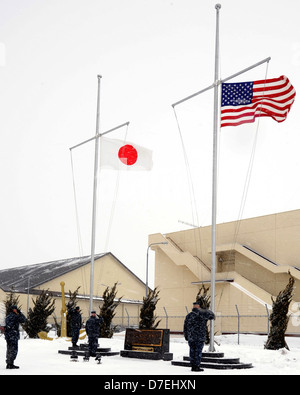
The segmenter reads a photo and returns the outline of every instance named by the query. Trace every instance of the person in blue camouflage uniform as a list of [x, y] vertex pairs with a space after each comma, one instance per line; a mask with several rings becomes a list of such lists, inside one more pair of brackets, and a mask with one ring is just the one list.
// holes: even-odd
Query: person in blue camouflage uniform
[[18, 352], [18, 341], [20, 337], [19, 330], [19, 325], [25, 322], [26, 318], [16, 306], [12, 305], [10, 308], [9, 313], [6, 318], [5, 323], [5, 337], [7, 345], [6, 361], [7, 363], [6, 369], [18, 369], [19, 367], [14, 365], [14, 362], [17, 356]]
[[94, 357], [96, 354], [98, 346], [98, 339], [100, 335], [100, 327], [101, 325], [104, 321], [102, 317], [97, 318], [96, 316], [96, 312], [92, 311], [91, 313], [91, 317], [87, 320], [85, 329], [88, 337], [89, 344], [89, 348], [90, 356]]
[[200, 308], [199, 302], [194, 302], [192, 311], [186, 316], [184, 324], [184, 336], [186, 341], [188, 341], [190, 352], [190, 362], [192, 367], [191, 370], [194, 371], [203, 371], [200, 365], [202, 357], [202, 352], [204, 344], [206, 337], [206, 333], [207, 321], [210, 320], [215, 319], [214, 313], [210, 310]]
[[69, 309], [68, 311], [68, 315], [70, 315], [70, 322], [72, 339], [72, 343], [73, 347], [77, 347], [77, 343], [79, 338], [80, 331], [82, 324], [82, 317], [80, 311], [80, 307], [78, 306], [74, 309]]

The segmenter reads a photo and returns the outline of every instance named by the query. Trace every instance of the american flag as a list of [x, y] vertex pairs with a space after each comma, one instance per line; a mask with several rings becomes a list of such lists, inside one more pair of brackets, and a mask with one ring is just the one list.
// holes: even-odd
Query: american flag
[[269, 79], [250, 82], [234, 83], [222, 83], [221, 108], [221, 127], [228, 126], [237, 126], [246, 123], [250, 123], [254, 122], [256, 117], [266, 116], [271, 117], [278, 122], [283, 122], [286, 118], [295, 99], [296, 91], [286, 76], [280, 76], [279, 78]]

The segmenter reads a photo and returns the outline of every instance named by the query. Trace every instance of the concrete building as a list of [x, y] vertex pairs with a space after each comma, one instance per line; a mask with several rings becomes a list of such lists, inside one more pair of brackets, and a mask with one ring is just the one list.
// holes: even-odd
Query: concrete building
[[[217, 224], [216, 295], [215, 304], [218, 317], [216, 321], [216, 330], [223, 333], [229, 332], [236, 332], [239, 324], [241, 331], [246, 332], [266, 333], [268, 329], [268, 321], [267, 317], [271, 312], [272, 300], [288, 283], [290, 273], [295, 279], [295, 291], [293, 299], [290, 305], [291, 313], [299, 316], [300, 288], [300, 209], [276, 214], [247, 219], [236, 222]], [[149, 236], [149, 244], [169, 241], [167, 245], [155, 245], [151, 247], [156, 251], [155, 258], [155, 285], [160, 291], [160, 299], [157, 305], [157, 315], [168, 317], [168, 325], [171, 330], [182, 330], [183, 318], [190, 309], [200, 287], [205, 286], [210, 286], [211, 264], [211, 227], [207, 226], [183, 231], [165, 234], [153, 234]], [[290, 321], [287, 332], [294, 334], [300, 334], [300, 323], [298, 318], [294, 317]], [[238, 324], [238, 314], [240, 319]]]

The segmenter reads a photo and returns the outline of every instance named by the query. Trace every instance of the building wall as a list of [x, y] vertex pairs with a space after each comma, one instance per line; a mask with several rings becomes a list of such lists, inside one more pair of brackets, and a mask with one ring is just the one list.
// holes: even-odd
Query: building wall
[[0, 300], [1, 302], [5, 302], [6, 300], [6, 294], [0, 287]]
[[[288, 212], [248, 219], [236, 222], [225, 223], [217, 225], [217, 244], [216, 277], [216, 298], [215, 303], [216, 313], [223, 316], [216, 321], [216, 326], [226, 333], [237, 329], [237, 313], [248, 316], [240, 319], [240, 324], [245, 332], [266, 332], [268, 319], [264, 316], [271, 312], [272, 300], [289, 282], [289, 269], [296, 280], [294, 297], [291, 306], [300, 301], [300, 272], [291, 266], [300, 266], [300, 210]], [[186, 315], [186, 310], [190, 308], [203, 281], [209, 287], [210, 275], [211, 245], [211, 226], [171, 233], [165, 235], [155, 234], [149, 236], [149, 243], [167, 241], [169, 245], [155, 245], [155, 286], [161, 290], [157, 311], [163, 316], [167, 310], [168, 315], [174, 319], [169, 318], [170, 328], [176, 330], [182, 329], [183, 320], [177, 317]], [[290, 324], [288, 330], [293, 333], [300, 333], [300, 327]], [[249, 247], [270, 260], [274, 261], [277, 265], [242, 247]], [[267, 313], [266, 304], [269, 308]]]

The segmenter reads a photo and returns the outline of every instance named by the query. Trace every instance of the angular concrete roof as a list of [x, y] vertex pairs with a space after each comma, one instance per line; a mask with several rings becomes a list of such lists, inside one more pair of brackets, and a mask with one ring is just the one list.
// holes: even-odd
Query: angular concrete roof
[[[0, 287], [3, 291], [8, 292], [12, 289], [17, 292], [27, 292], [28, 288], [28, 279], [30, 279], [29, 285], [31, 289], [69, 272], [74, 270], [91, 262], [91, 256], [86, 256], [82, 257], [78, 257], [47, 262], [13, 268], [0, 270]], [[95, 260], [96, 260], [106, 255], [112, 253], [104, 253], [100, 254], [95, 254]]]

